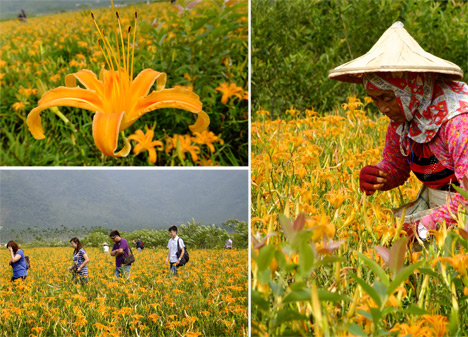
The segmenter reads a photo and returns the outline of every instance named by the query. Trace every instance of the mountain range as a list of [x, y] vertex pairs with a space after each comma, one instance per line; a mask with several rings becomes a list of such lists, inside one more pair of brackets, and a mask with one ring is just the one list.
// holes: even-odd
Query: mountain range
[[[0, 20], [16, 18], [20, 11], [23, 9], [28, 17], [72, 11], [82, 10], [84, 8], [101, 8], [110, 6], [110, 0], [0, 0]], [[126, 4], [147, 3], [147, 0], [114, 0], [114, 4], [118, 6]], [[160, 2], [166, 0], [152, 0], [149, 2]]]

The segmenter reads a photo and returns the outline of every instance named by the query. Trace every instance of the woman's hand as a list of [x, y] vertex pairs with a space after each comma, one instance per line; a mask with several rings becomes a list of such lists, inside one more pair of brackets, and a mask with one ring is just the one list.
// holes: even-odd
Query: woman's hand
[[10, 252], [13, 252], [13, 248], [10, 246], [7, 247]]
[[369, 165], [361, 169], [360, 174], [360, 189], [368, 195], [372, 195], [376, 190], [382, 189], [384, 185], [387, 181], [387, 173], [381, 170], [375, 165]]

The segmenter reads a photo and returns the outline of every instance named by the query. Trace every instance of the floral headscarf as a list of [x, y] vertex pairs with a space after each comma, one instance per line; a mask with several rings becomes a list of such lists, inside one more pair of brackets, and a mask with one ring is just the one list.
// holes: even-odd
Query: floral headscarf
[[406, 72], [398, 73], [385, 72], [381, 73], [371, 73], [365, 74], [363, 81], [365, 88], [371, 90], [392, 90], [395, 94], [398, 103], [408, 122], [400, 124], [397, 129], [397, 132], [400, 137], [400, 149], [402, 154], [406, 156], [411, 152], [409, 143], [409, 139], [421, 144], [430, 142], [437, 133], [441, 125], [446, 121], [456, 116], [464, 113], [468, 113], [468, 85], [463, 82], [446, 80], [438, 77], [432, 73], [418, 73]]

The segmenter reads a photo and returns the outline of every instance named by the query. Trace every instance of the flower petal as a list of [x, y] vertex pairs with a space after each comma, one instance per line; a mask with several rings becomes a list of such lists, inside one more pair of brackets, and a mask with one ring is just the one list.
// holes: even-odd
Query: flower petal
[[117, 113], [108, 113], [96, 112], [93, 121], [92, 133], [96, 145], [101, 152], [107, 156], [122, 157], [126, 157], [131, 150], [131, 146], [128, 140], [124, 138], [125, 142], [125, 146], [117, 153], [114, 152], [117, 146], [118, 140], [118, 135], [121, 122], [125, 112]]
[[210, 120], [208, 115], [203, 111], [199, 111], [198, 113], [198, 117], [194, 125], [189, 126], [189, 129], [193, 132], [201, 132], [207, 130], [208, 125], [210, 124]]
[[164, 73], [158, 72], [151, 69], [145, 69], [139, 73], [139, 74], [134, 80], [131, 85], [131, 91], [132, 95], [137, 99], [141, 97], [146, 96], [153, 85], [154, 81], [157, 81], [156, 85], [157, 91], [164, 89], [166, 81], [166, 74]]
[[56, 106], [68, 106], [80, 108], [92, 111], [103, 111], [102, 102], [95, 92], [80, 88], [76, 88], [58, 87], [60, 88], [53, 89], [46, 92], [39, 101], [38, 106], [32, 110], [30, 112], [27, 117], [27, 125], [34, 138], [39, 139], [45, 138], [44, 132], [42, 127], [40, 113], [44, 110]]
[[124, 117], [121, 127], [121, 131], [126, 129], [147, 112], [162, 108], [177, 108], [195, 113], [199, 113], [203, 107], [198, 95], [186, 89], [178, 88], [173, 88], [171, 89], [165, 89], [158, 91], [154, 91], [149, 95], [140, 99], [134, 109], [127, 113]]
[[148, 148], [149, 158], [150, 159], [148, 159], [151, 164], [155, 164], [155, 163], [157, 159], [156, 154], [156, 150], [153, 148]]
[[[85, 69], [84, 69], [70, 75], [72, 76], [79, 80], [87, 89], [96, 91], [99, 95], [102, 95], [103, 91], [103, 82], [98, 79], [95, 73], [89, 70]], [[66, 78], [67, 79], [68, 75]]]

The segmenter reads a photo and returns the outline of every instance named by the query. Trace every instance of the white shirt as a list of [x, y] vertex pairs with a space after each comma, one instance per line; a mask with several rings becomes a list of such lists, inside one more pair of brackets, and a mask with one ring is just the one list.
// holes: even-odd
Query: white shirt
[[108, 246], [104, 246], [104, 252], [107, 253], [109, 252], [109, 247]]
[[234, 242], [230, 239], [229, 239], [226, 241], [226, 245], [224, 246], [231, 248], [232, 248], [232, 243]]
[[180, 249], [185, 247], [183, 240], [177, 236], [173, 239], [169, 239], [167, 248], [169, 249], [170, 262], [172, 263], [177, 262], [178, 258], [179, 258], [177, 255], [177, 242], [179, 239], [179, 247]]

